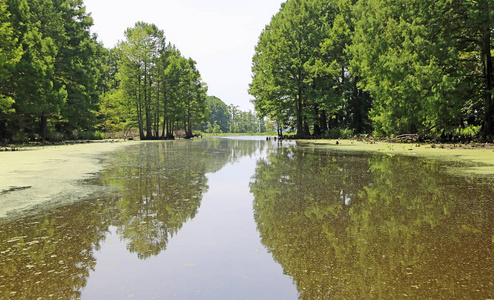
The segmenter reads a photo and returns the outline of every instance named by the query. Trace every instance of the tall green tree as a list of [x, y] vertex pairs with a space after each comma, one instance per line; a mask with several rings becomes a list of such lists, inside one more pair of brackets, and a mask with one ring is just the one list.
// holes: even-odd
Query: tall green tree
[[122, 84], [122, 87], [129, 100], [128, 104], [135, 108], [136, 115], [139, 131], [140, 139], [151, 138], [152, 134], [152, 119], [151, 114], [152, 104], [152, 88], [153, 84], [151, 72], [152, 67], [157, 55], [156, 48], [156, 41], [155, 37], [160, 34], [156, 26], [142, 22], [137, 22], [134, 27], [127, 29], [125, 33], [126, 41], [121, 42], [119, 46], [121, 53], [121, 59], [119, 67]]
[[494, 100], [493, 96], [494, 84], [494, 78], [493, 61], [492, 57], [494, 41], [492, 39], [492, 34], [494, 30], [494, 3], [490, 0], [480, 0], [476, 1], [454, 1], [445, 5], [445, 15], [452, 24], [446, 32], [453, 37], [460, 54], [458, 59], [461, 66], [460, 70], [462, 80], [470, 86], [463, 94], [466, 104], [466, 111], [470, 114], [465, 117], [472, 119], [474, 123], [482, 124], [481, 139], [493, 141], [494, 137]]
[[163, 130], [162, 137], [169, 139], [173, 139], [174, 137], [173, 133], [175, 128], [175, 123], [177, 122], [178, 108], [180, 100], [179, 98], [180, 92], [180, 74], [182, 57], [180, 51], [173, 46], [170, 46], [166, 56], [162, 56], [162, 63], [165, 67], [162, 81], [163, 91], [163, 101], [164, 105], [163, 118]]
[[[325, 63], [329, 70], [329, 77], [323, 78], [321, 84], [330, 83], [334, 87], [327, 92], [325, 101], [318, 103], [319, 107], [323, 107], [322, 114], [327, 114], [329, 118], [327, 123], [331, 127], [349, 128], [357, 134], [366, 133], [370, 131], [371, 126], [368, 116], [372, 99], [368, 94], [357, 86], [361, 78], [350, 72], [352, 57], [349, 47], [352, 45], [352, 39], [355, 32], [355, 18], [352, 10], [357, 0], [339, 0], [334, 2], [336, 12], [333, 23], [328, 26], [328, 37], [323, 41], [320, 60]], [[324, 121], [325, 115], [320, 116], [320, 123], [321, 131], [324, 132], [326, 125]], [[318, 128], [316, 126], [314, 130], [316, 134]]]
[[[89, 31], [93, 21], [86, 12], [84, 4], [81, 0], [50, 0], [42, 1], [6, 0], [7, 7], [11, 20], [12, 36], [16, 43], [15, 47], [23, 54], [14, 68], [6, 66], [5, 71], [10, 70], [14, 76], [3, 82], [2, 87], [14, 101], [13, 108], [16, 112], [1, 122], [9, 128], [5, 135], [20, 141], [35, 138], [48, 139], [56, 137], [54, 133], [59, 134], [58, 138], [74, 136], [75, 132], [93, 131], [95, 123], [95, 112], [98, 108], [99, 93], [97, 86], [100, 74], [101, 60], [98, 59], [102, 47], [96, 45], [95, 38], [91, 36]], [[6, 35], [5, 44], [10, 43]], [[10, 26], [4, 26], [7, 31]], [[7, 50], [6, 55], [10, 55]]]
[[210, 116], [206, 123], [200, 128], [204, 131], [207, 126], [207, 122], [211, 125], [217, 124], [222, 132], [229, 132], [230, 120], [230, 116], [228, 110], [228, 106], [220, 99], [214, 96], [208, 96], [206, 99], [206, 104], [209, 109]]
[[100, 92], [98, 82], [101, 76], [104, 63], [99, 57], [104, 57], [103, 49], [96, 41], [96, 36], [91, 36], [90, 29], [93, 24], [93, 20], [87, 12], [82, 0], [53, 0], [60, 15], [60, 33], [54, 32], [52, 38], [59, 50], [55, 63], [55, 88], [64, 87], [67, 91], [66, 101], [61, 111], [61, 130], [69, 134], [77, 132], [88, 132], [93, 131], [96, 121], [96, 112], [99, 108], [98, 104]]
[[474, 125], [482, 125], [481, 139], [492, 140], [493, 130], [493, 94], [492, 40], [493, 20], [492, 1], [451, 1], [447, 0], [431, 1], [420, 0], [412, 1], [385, 1], [359, 0], [353, 11], [356, 21], [356, 29], [351, 51], [353, 57], [352, 72], [363, 79], [359, 86], [371, 92], [375, 99], [371, 113], [376, 133], [382, 135], [405, 133], [417, 133], [433, 136], [455, 131], [460, 127]]
[[193, 136], [192, 129], [194, 124], [198, 125], [202, 123], [206, 116], [206, 106], [207, 86], [202, 82], [200, 74], [196, 67], [196, 62], [190, 58], [186, 60], [183, 60], [184, 64], [184, 72], [182, 80], [183, 89], [182, 91], [184, 110], [184, 126], [186, 133], [186, 137], [189, 138]]
[[[59, 50], [49, 33], [56, 32], [63, 32], [60, 28], [60, 14], [56, 13], [56, 8], [51, 1], [33, 1], [29, 3], [24, 0], [8, 0], [9, 10], [12, 15], [12, 22], [14, 29], [14, 34], [23, 52], [22, 58], [14, 70], [14, 75], [8, 84], [8, 88], [15, 102], [13, 107], [17, 113], [9, 120], [9, 127], [14, 131], [10, 134], [17, 139], [33, 138], [36, 134], [43, 139], [48, 139], [48, 119], [58, 117], [67, 96], [66, 86], [55, 86], [55, 62]], [[48, 17], [52, 18], [52, 22], [47, 23]]]
[[276, 119], [282, 119], [284, 123], [293, 119], [299, 137], [309, 136], [309, 125], [313, 125], [315, 111], [319, 112], [318, 104], [325, 95], [322, 91], [327, 89], [331, 84], [319, 84], [318, 79], [328, 75], [329, 68], [322, 61], [317, 59], [321, 53], [321, 44], [328, 36], [326, 25], [331, 24], [334, 17], [334, 9], [328, 1], [320, 0], [290, 0], [282, 5], [280, 12], [273, 17], [270, 23], [261, 34], [253, 60], [252, 70], [254, 75], [250, 88], [250, 93], [255, 97], [254, 102], [256, 109], [263, 115], [268, 115]]
[[[202, 81], [194, 60], [183, 57], [175, 46], [166, 43], [166, 39], [162, 30], [158, 29], [155, 25], [142, 22], [137, 22], [135, 26], [126, 30], [126, 40], [121, 42], [118, 47], [120, 56], [118, 79], [128, 107], [134, 111], [134, 120], [139, 130], [140, 139], [173, 138], [173, 132], [177, 129], [184, 129], [187, 137], [192, 137], [192, 128], [200, 124], [205, 116], [206, 107], [205, 103], [207, 87]], [[159, 130], [163, 129], [160, 137]]]
[[7, 0], [0, 0], [0, 116], [7, 113], [12, 112], [11, 109], [13, 102], [13, 100], [8, 91], [6, 85], [10, 79], [14, 68], [20, 60], [22, 56], [22, 47], [18, 45], [17, 40], [14, 35], [14, 29], [11, 23], [11, 15], [7, 8]]
[[362, 78], [359, 84], [373, 95], [374, 103], [371, 113], [375, 131], [378, 135], [388, 135], [406, 133], [418, 133], [427, 134], [459, 123], [458, 118], [462, 102], [455, 91], [459, 90], [461, 84], [456, 73], [457, 51], [455, 43], [448, 36], [444, 35], [441, 27], [444, 23], [444, 11], [440, 1], [406, 1], [402, 0], [388, 1], [361, 0], [355, 6], [354, 12], [357, 19], [354, 39], [351, 48], [353, 59], [352, 72]]

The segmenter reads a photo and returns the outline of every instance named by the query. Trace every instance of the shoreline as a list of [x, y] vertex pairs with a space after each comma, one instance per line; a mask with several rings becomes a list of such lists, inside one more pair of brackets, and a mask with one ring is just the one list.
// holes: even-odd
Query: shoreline
[[327, 149], [331, 149], [345, 151], [355, 151], [374, 152], [395, 155], [406, 155], [441, 160], [447, 162], [458, 162], [467, 164], [466, 166], [458, 167], [452, 167], [451, 170], [458, 174], [469, 175], [486, 176], [490, 177], [494, 175], [494, 149], [490, 147], [484, 148], [480, 145], [473, 148], [469, 145], [465, 145], [462, 147], [456, 147], [453, 145], [443, 145], [431, 146], [431, 144], [403, 143], [396, 143], [380, 141], [374, 142], [367, 142], [349, 139], [344, 140], [296, 140], [301, 144], [306, 144], [310, 147], [322, 147]]
[[[88, 196], [94, 191], [94, 186], [81, 184], [82, 180], [93, 178], [104, 166], [103, 160], [106, 154], [137, 143], [131, 141], [103, 142], [97, 142], [62, 145], [53, 145], [18, 148], [18, 151], [0, 151], [0, 219], [13, 217], [24, 212], [52, 202], [63, 204]], [[457, 174], [493, 177], [494, 173], [494, 148], [456, 148], [451, 145], [433, 148], [429, 145], [421, 144], [381, 142], [369, 142], [353, 140], [295, 140], [298, 144], [304, 147], [319, 148], [341, 151], [360, 151], [381, 153], [391, 155], [405, 155], [436, 159], [448, 162], [458, 162], [466, 164], [460, 167], [453, 167], [449, 170]]]
[[102, 160], [106, 154], [134, 143], [130, 142], [118, 141], [120, 142], [98, 142], [27, 147], [20, 148], [16, 151], [0, 151], [0, 218], [10, 217], [20, 211], [24, 211], [55, 200], [63, 202], [81, 198], [91, 193], [93, 189], [89, 186], [80, 185], [80, 180], [90, 179], [104, 167]]

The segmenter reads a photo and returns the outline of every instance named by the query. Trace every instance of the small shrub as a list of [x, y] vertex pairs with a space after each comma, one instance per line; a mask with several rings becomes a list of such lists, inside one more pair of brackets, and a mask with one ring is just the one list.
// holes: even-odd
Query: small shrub
[[337, 127], [338, 128], [333, 128], [328, 131], [325, 135], [324, 137], [326, 138], [333, 139], [345, 139], [352, 138], [354, 135], [353, 130], [346, 128], [342, 129]]
[[99, 131], [92, 132], [83, 131], [85, 132], [79, 132], [79, 139], [84, 140], [102, 140], [105, 138], [105, 134]]
[[97, 140], [101, 140], [105, 139], [105, 133], [104, 133], [100, 131], [95, 131], [94, 134], [94, 139]]
[[457, 129], [457, 133], [461, 136], [477, 136], [479, 133], [481, 129], [481, 126], [475, 126], [471, 125], [464, 128]]

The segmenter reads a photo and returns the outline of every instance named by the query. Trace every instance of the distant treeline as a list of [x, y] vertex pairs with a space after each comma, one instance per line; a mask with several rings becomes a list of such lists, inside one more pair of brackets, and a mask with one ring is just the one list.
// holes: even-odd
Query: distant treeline
[[494, 6], [492, 0], [412, 0], [288, 0], [265, 28], [260, 36], [252, 64], [253, 78], [250, 88], [257, 112], [276, 121], [281, 128], [295, 128], [299, 137], [326, 136], [335, 131], [349, 130], [354, 134], [371, 134], [383, 136], [417, 133], [423, 137], [450, 136], [472, 134], [483, 140], [492, 140], [494, 135], [493, 114], [493, 54]]
[[[239, 116], [245, 114], [232, 106], [228, 112], [228, 120], [219, 119], [215, 124], [206, 101], [207, 86], [202, 81], [194, 60], [183, 57], [178, 49], [166, 40], [163, 31], [152, 24], [140, 22], [125, 31], [125, 39], [112, 49], [106, 49], [90, 31], [93, 21], [81, 0], [52, 0], [48, 1], [0, 0], [0, 144], [15, 142], [102, 138], [110, 132], [137, 132], [141, 139], [173, 138], [176, 131], [184, 132], [187, 138], [193, 135], [192, 129], [200, 127], [212, 132], [219, 123], [223, 132], [249, 130]], [[251, 113], [249, 122], [259, 127], [257, 119]]]
[[197, 129], [207, 133], [263, 133], [267, 131], [274, 131], [275, 129], [271, 122], [266, 122], [263, 118], [259, 118], [257, 114], [250, 111], [246, 112], [239, 109], [238, 106], [232, 105], [227, 105], [220, 99], [214, 96], [207, 96], [206, 104], [209, 110], [208, 112], [209, 118]]

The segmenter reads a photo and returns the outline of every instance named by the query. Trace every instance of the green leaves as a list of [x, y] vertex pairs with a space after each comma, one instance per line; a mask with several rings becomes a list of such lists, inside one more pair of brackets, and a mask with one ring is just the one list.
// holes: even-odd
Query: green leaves
[[12, 113], [13, 111], [11, 108], [14, 102], [5, 86], [6, 82], [11, 78], [13, 70], [16, 65], [20, 60], [22, 56], [22, 48], [17, 44], [17, 40], [14, 36], [14, 31], [10, 19], [11, 15], [7, 10], [7, 5], [6, 0], [0, 0], [0, 119], [3, 114]]
[[147, 139], [160, 138], [159, 132], [162, 127], [161, 138], [173, 138], [173, 132], [176, 126], [185, 130], [188, 137], [192, 136], [192, 127], [201, 123], [205, 117], [206, 108], [205, 104], [207, 87], [202, 81], [200, 74], [196, 67], [196, 62], [191, 59], [184, 58], [173, 45], [166, 45], [164, 33], [153, 24], [149, 24], [142, 22], [137, 22], [135, 26], [126, 30], [126, 41], [121, 42], [119, 46], [121, 57], [119, 64], [119, 77], [121, 81], [120, 87], [127, 100], [125, 105], [132, 110], [138, 125], [141, 139]]
[[75, 131], [90, 131], [94, 129], [98, 98], [97, 84], [100, 73], [100, 63], [97, 58], [97, 49], [95, 40], [90, 36], [89, 30], [93, 20], [85, 13], [85, 8], [80, 0], [63, 1], [59, 0], [36, 1], [16, 0], [1, 0], [0, 5], [1, 16], [0, 35], [0, 61], [2, 65], [0, 73], [0, 94], [4, 95], [2, 103], [3, 111], [11, 105], [13, 114], [0, 118], [0, 128], [9, 128], [4, 131], [0, 130], [0, 136], [9, 139], [13, 138], [19, 141], [36, 139], [73, 138]]
[[385, 136], [416, 132], [424, 136], [434, 137], [446, 132], [454, 132], [459, 127], [483, 124], [483, 139], [494, 135], [494, 69], [492, 59], [493, 10], [490, 1], [366, 0], [339, 0], [334, 2], [310, 0], [289, 0], [261, 34], [253, 60], [252, 70], [254, 75], [250, 88], [257, 110], [263, 115], [268, 115], [285, 125], [295, 127], [300, 136], [306, 136], [309, 129], [317, 136], [331, 127], [349, 127], [360, 133], [370, 128], [367, 118], [369, 114], [375, 134]]
[[283, 4], [280, 12], [276, 14], [260, 36], [252, 64], [253, 80], [250, 86], [250, 93], [255, 97], [254, 102], [257, 111], [277, 121], [282, 126], [291, 125], [288, 123], [295, 122], [298, 136], [305, 136], [309, 134], [305, 129], [308, 122], [307, 114], [311, 111], [313, 105], [318, 101], [318, 97], [327, 87], [320, 86], [315, 83], [329, 73], [328, 62], [321, 56], [322, 50], [321, 45], [328, 36], [326, 28], [327, 23], [333, 19], [334, 10], [326, 1], [314, 0], [292, 0]]
[[[370, 1], [359, 1], [354, 10], [357, 22], [353, 42], [349, 49], [353, 57], [351, 71], [362, 77], [361, 86], [371, 92], [375, 100], [372, 111], [375, 133], [382, 135], [419, 132], [423, 135], [437, 135], [445, 130], [450, 131], [456, 127], [466, 125], [465, 120], [472, 117], [461, 116], [461, 110], [472, 95], [472, 78], [478, 75], [474, 68], [480, 69], [475, 64], [467, 67], [466, 62], [473, 62], [481, 56], [477, 47], [466, 41], [481, 41], [472, 36], [469, 28], [478, 28], [480, 17], [473, 18], [476, 5], [464, 3], [458, 5], [449, 1], [427, 1], [423, 0], [409, 1]], [[482, 22], [492, 29], [492, 23]], [[471, 55], [464, 52], [467, 48]]]
[[296, 127], [298, 137], [305, 137], [311, 134], [318, 136], [327, 135], [330, 127], [352, 126], [358, 134], [364, 131], [368, 98], [355, 86], [358, 81], [349, 71], [350, 55], [347, 50], [352, 40], [354, 21], [351, 9], [353, 4], [349, 1], [291, 0], [284, 4], [279, 13], [275, 15], [260, 37], [253, 60], [252, 70], [254, 74], [250, 92], [255, 97], [254, 102], [257, 111], [276, 120], [281, 128]]

